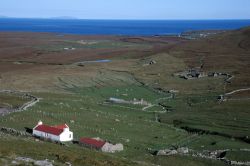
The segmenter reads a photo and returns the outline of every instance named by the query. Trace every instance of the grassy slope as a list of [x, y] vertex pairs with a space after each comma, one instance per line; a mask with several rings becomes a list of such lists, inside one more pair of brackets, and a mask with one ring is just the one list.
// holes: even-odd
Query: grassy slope
[[13, 94], [4, 93], [0, 93], [0, 108], [3, 107], [1, 108], [15, 109], [21, 106], [25, 103], [29, 101], [29, 99], [25, 98], [23, 98], [20, 96]]
[[[74, 132], [74, 136], [76, 140], [81, 137], [100, 137], [108, 140], [112, 142], [122, 142], [125, 146], [125, 151], [117, 154], [115, 156], [126, 158], [133, 161], [144, 162], [160, 162], [163, 166], [165, 162], [174, 162], [173, 158], [156, 159], [149, 154], [148, 148], [156, 149], [160, 149], [176, 145], [176, 143], [185, 141], [189, 135], [185, 132], [176, 130], [171, 126], [158, 123], [154, 121], [154, 114], [130, 109], [111, 106], [100, 106], [96, 103], [101, 103], [110, 96], [115, 96], [118, 88], [121, 92], [129, 89], [143, 95], [147, 100], [152, 101], [160, 96], [142, 87], [130, 86], [132, 87], [122, 87], [94, 89], [85, 88], [72, 94], [59, 94], [41, 93], [35, 94], [43, 98], [41, 102], [34, 107], [24, 112], [12, 114], [1, 119], [0, 124], [2, 126], [10, 127], [22, 130], [26, 127], [32, 128], [37, 121], [41, 119], [48, 124], [68, 123]], [[24, 139], [17, 143], [18, 138], [8, 139], [0, 138], [2, 145], [1, 152], [8, 155], [11, 154], [32, 157], [39, 159], [46, 158], [55, 159], [55, 156], [62, 156], [62, 161], [65, 162], [68, 160], [75, 164], [91, 164], [96, 162], [96, 165], [103, 165], [102, 161], [105, 155], [91, 152], [83, 148], [76, 147], [75, 145], [69, 144], [67, 148], [62, 147], [48, 143], [36, 142]], [[191, 165], [202, 164], [207, 165], [211, 164], [211, 161], [201, 162], [201, 160], [195, 160], [188, 158], [184, 158], [176, 157], [180, 166], [184, 161]], [[134, 164], [131, 162], [119, 161], [119, 159], [108, 158], [104, 165], [110, 165], [110, 163], [116, 165], [128, 164], [129, 165]], [[56, 148], [50, 153], [54, 154], [48, 156], [47, 152], [52, 146]], [[78, 153], [86, 158], [87, 161], [79, 159]], [[42, 143], [46, 145], [41, 149], [35, 147]], [[91, 161], [92, 155], [97, 155], [95, 159]], [[138, 97], [131, 94], [131, 98]], [[11, 146], [16, 143], [18, 146]], [[73, 119], [75, 123], [70, 123]], [[60, 158], [55, 161], [61, 161]], [[119, 118], [119, 122], [115, 121]], [[22, 146], [21, 151], [19, 146]]]
[[[196, 128], [213, 131], [238, 137], [242, 137], [249, 136], [250, 132], [249, 127], [250, 122], [248, 118], [249, 114], [249, 104], [248, 100], [230, 101], [220, 104], [215, 100], [217, 95], [234, 89], [249, 87], [249, 67], [249, 57], [248, 59], [249, 50], [247, 46], [249, 43], [250, 38], [249, 33], [249, 29], [243, 29], [233, 32], [229, 32], [213, 37], [185, 44], [172, 49], [169, 53], [172, 55], [183, 60], [187, 66], [199, 66], [199, 59], [204, 59], [204, 70], [208, 72], [211, 71], [216, 71], [225, 72], [235, 76], [230, 84], [225, 85], [222, 79], [205, 79], [184, 81], [180, 84], [177, 84], [177, 87], [181, 85], [187, 95], [179, 95], [178, 106], [183, 105], [183, 109], [180, 109], [170, 115], [164, 116], [163, 114], [162, 121], [176, 120], [185, 121], [183, 125]], [[220, 46], [222, 42], [224, 46]]]
[[18, 137], [14, 137], [9, 135], [0, 137], [0, 147], [1, 145], [0, 154], [0, 163], [6, 161], [10, 164], [13, 159], [20, 156], [26, 157], [30, 157], [37, 160], [42, 160], [47, 159], [55, 161], [55, 165], [67, 165], [64, 163], [69, 162], [75, 165], [114, 165], [134, 165], [136, 164], [125, 160], [122, 160], [114, 157], [79, 147], [75, 146], [68, 147], [57, 145], [52, 143], [42, 142], [40, 141], [38, 142], [33, 139], [30, 139]]
[[[166, 53], [150, 57], [152, 59], [156, 60], [158, 64], [145, 67], [136, 73], [137, 78], [145, 82], [150, 86], [163, 87], [167, 90], [176, 89], [180, 91], [176, 96], [175, 100], [165, 102], [165, 104], [173, 107], [175, 111], [165, 114], [160, 114], [160, 118], [161, 122], [169, 124], [174, 124], [178, 127], [188, 127], [194, 129], [199, 129], [224, 135], [231, 137], [247, 137], [250, 133], [249, 127], [250, 123], [249, 118], [249, 100], [230, 101], [219, 104], [216, 99], [218, 95], [239, 88], [249, 87], [249, 60], [248, 56], [249, 54], [249, 29], [244, 29], [238, 31], [225, 33], [211, 38], [188, 42], [182, 45], [176, 46], [170, 50], [166, 50]], [[222, 149], [229, 148], [236, 149], [250, 147], [249, 144], [236, 140], [223, 137], [205, 135], [182, 144], [198, 150], [209, 149]], [[223, 78], [204, 78], [196, 80], [185, 80], [173, 77], [172, 74], [193, 67], [200, 66], [200, 59], [204, 59], [205, 65], [204, 69], [206, 72], [213, 71], [225, 72], [235, 76], [231, 84], [224, 86]], [[240, 43], [244, 48], [239, 47]], [[230, 154], [229, 158], [234, 156]], [[250, 97], [246, 95], [243, 97]]]
[[[246, 40], [242, 31], [202, 41], [184, 44], [176, 48], [163, 50], [161, 54], [154, 55], [141, 59], [121, 61], [116, 57], [114, 62], [107, 64], [91, 64], [81, 68], [73, 66], [49, 67], [50, 74], [42, 73], [37, 78], [32, 72], [25, 78], [21, 76], [29, 70], [19, 72], [22, 82], [32, 78], [25, 86], [25, 88], [32, 87], [43, 91], [47, 88], [51, 89], [58, 89], [56, 93], [37, 92], [33, 95], [43, 98], [39, 104], [24, 112], [11, 114], [0, 119], [0, 126], [12, 127], [21, 130], [25, 127], [32, 127], [41, 119], [47, 124], [69, 123], [77, 139], [82, 136], [99, 137], [115, 142], [122, 142], [125, 146], [125, 151], [114, 155], [120, 157], [124, 157], [130, 160], [164, 165], [168, 164], [183, 165], [183, 163], [191, 165], [219, 165], [223, 163], [178, 156], [170, 157], [152, 157], [147, 148], [156, 149], [166, 148], [173, 145], [184, 146], [198, 150], [204, 150], [250, 148], [249, 144], [234, 139], [213, 135], [198, 135], [186, 132], [173, 127], [188, 127], [226, 134], [236, 137], [243, 137], [249, 135], [249, 105], [247, 101], [240, 101], [228, 102], [220, 104], [216, 101], [216, 97], [224, 91], [223, 78], [205, 78], [197, 80], [184, 80], [172, 76], [172, 74], [186, 69], [190, 66], [197, 66], [201, 57], [206, 56], [206, 71], [214, 71], [231, 72], [237, 76], [228, 89], [234, 89], [243, 85], [239, 80], [245, 80], [244, 86], [248, 86], [247, 73], [243, 73], [242, 66], [235, 65], [229, 61], [223, 66], [220, 62], [224, 63], [223, 58], [228, 56], [235, 61], [232, 50], [237, 54], [238, 50], [241, 58], [236, 57], [237, 62], [245, 60], [247, 65], [246, 55], [248, 50], [234, 48], [235, 42], [221, 47], [215, 46], [222, 41], [241, 41], [242, 36]], [[101, 105], [108, 97], [117, 97], [126, 99], [143, 98], [152, 103], [156, 103], [157, 99], [167, 97], [152, 91], [151, 87], [160, 87], [168, 90], [175, 89], [180, 91], [173, 100], [164, 100], [160, 102], [174, 108], [175, 111], [158, 115], [152, 112], [143, 112], [139, 106], [129, 105]], [[242, 160], [240, 156], [236, 154], [228, 154], [229, 158]], [[152, 58], [157, 64], [145, 66]], [[34, 148], [31, 154], [26, 154], [31, 157], [38, 152]], [[162, 107], [154, 107], [149, 111], [158, 111]], [[13, 147], [11, 152], [16, 151], [18, 155], [23, 155]], [[97, 161], [102, 158], [103, 154], [98, 153]], [[156, 120], [155, 115], [160, 116], [160, 124]], [[6, 143], [6, 149], [15, 141]], [[86, 150], [77, 148], [80, 152], [85, 153]], [[14, 82], [21, 89], [21, 83]], [[141, 81], [147, 86], [139, 86]], [[70, 144], [69, 149], [77, 147]], [[47, 157], [43, 152], [40, 157]], [[49, 146], [44, 148], [44, 152], [48, 150]], [[65, 152], [66, 157], [71, 153]], [[218, 54], [223, 55], [216, 59]], [[217, 47], [222, 49], [216, 51]], [[236, 36], [237, 40], [232, 39]], [[39, 67], [35, 70], [40, 71]], [[38, 143], [34, 142], [35, 147]], [[25, 144], [24, 149], [28, 148]]]
[[[32, 128], [36, 122], [40, 119], [49, 124], [65, 123], [69, 123], [71, 128], [75, 134], [75, 139], [79, 139], [81, 137], [99, 137], [115, 142], [122, 142], [127, 150], [121, 156], [132, 158], [133, 157], [140, 159], [141, 158], [140, 153], [144, 154], [147, 153], [147, 148], [156, 148], [156, 146], [163, 147], [170, 145], [179, 139], [183, 139], [185, 137], [185, 133], [179, 133], [165, 125], [155, 124], [153, 114], [147, 113], [140, 110], [131, 110], [128, 108], [123, 108], [112, 106], [103, 106], [97, 104], [104, 102], [107, 97], [115, 95], [117, 88], [111, 88], [105, 89], [104, 89], [84, 90], [75, 95], [39, 94], [43, 99], [41, 103], [31, 109], [31, 110], [20, 113], [18, 113], [2, 118], [2, 125], [15, 128], [22, 130], [26, 127]], [[151, 98], [155, 94], [149, 91], [140, 88], [138, 89]], [[117, 89], [135, 89], [132, 87], [121, 87]], [[70, 124], [70, 120], [74, 120], [74, 124]], [[11, 120], [6, 122], [11, 116]], [[129, 143], [125, 143], [128, 138]], [[119, 118], [119, 122], [115, 121]], [[159, 137], [157, 139], [153, 137]], [[158, 141], [159, 138], [162, 141]], [[149, 131], [151, 132], [144, 132]]]

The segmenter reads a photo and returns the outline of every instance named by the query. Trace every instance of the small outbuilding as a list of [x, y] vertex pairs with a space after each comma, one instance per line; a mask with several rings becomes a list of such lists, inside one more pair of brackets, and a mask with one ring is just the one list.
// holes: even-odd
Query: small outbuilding
[[101, 150], [101, 149], [104, 145], [106, 143], [105, 141], [92, 138], [81, 138], [79, 142], [79, 144], [88, 148], [99, 150]]
[[102, 140], [98, 138], [81, 138], [79, 142], [79, 144], [85, 147], [93, 149], [99, 150], [103, 152], [109, 153], [113, 153], [123, 151], [123, 145], [119, 143], [120, 144], [115, 144], [115, 145], [108, 142]]
[[46, 125], [41, 121], [39, 121], [37, 125], [33, 128], [33, 136], [34, 136], [45, 139], [52, 140], [50, 141], [65, 142], [72, 141], [73, 139], [73, 131], [72, 133], [69, 129], [69, 126], [66, 124], [59, 125], [53, 126]]

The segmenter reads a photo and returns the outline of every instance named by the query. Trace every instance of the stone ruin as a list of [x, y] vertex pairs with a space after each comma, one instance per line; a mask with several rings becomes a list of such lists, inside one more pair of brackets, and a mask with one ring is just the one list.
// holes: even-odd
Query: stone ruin
[[120, 143], [116, 144], [115, 145], [108, 142], [106, 142], [101, 149], [102, 153], [103, 152], [111, 153], [120, 152], [124, 150], [123, 144]]
[[186, 71], [180, 72], [173, 75], [184, 79], [195, 79], [205, 77], [208, 75], [204, 73], [206, 72], [204, 72], [199, 68], [194, 68], [190, 69]]

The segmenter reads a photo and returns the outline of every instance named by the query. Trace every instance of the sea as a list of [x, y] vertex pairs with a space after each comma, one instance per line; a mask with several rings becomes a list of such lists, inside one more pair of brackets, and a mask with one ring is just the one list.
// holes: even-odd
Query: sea
[[227, 30], [238, 29], [243, 27], [250, 26], [250, 20], [95, 20], [73, 19], [32, 19], [0, 18], [0, 31], [7, 31], [30, 32], [50, 32], [62, 34], [72, 34], [95, 35], [144, 35], [148, 36], [159, 35], [178, 35], [184, 32], [190, 31], [201, 30]]

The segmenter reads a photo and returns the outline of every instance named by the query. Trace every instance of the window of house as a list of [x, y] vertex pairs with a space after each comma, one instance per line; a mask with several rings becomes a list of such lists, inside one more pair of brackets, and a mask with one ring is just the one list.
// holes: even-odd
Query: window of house
[[69, 134], [69, 138], [71, 138], [71, 134]]

